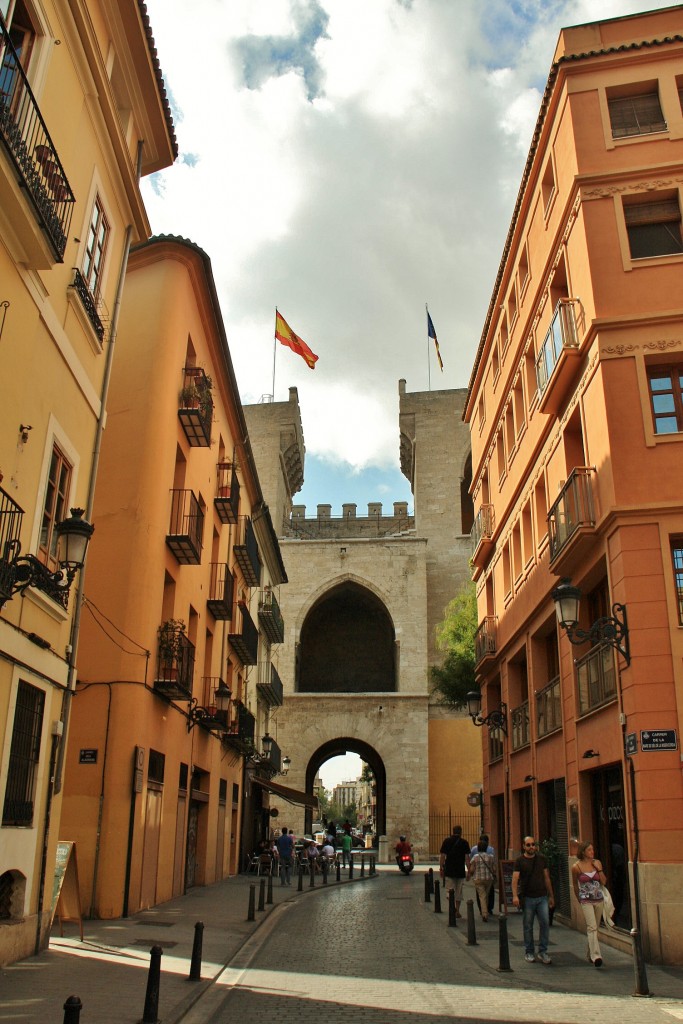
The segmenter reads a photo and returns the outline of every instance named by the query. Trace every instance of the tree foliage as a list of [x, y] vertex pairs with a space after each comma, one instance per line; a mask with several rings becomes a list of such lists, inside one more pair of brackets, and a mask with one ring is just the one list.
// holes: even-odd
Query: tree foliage
[[444, 618], [436, 630], [437, 647], [445, 654], [442, 666], [432, 666], [431, 673], [433, 688], [443, 703], [461, 709], [466, 703], [467, 692], [477, 689], [475, 674], [475, 636], [477, 629], [477, 608], [475, 586], [469, 582], [449, 603], [445, 610]]

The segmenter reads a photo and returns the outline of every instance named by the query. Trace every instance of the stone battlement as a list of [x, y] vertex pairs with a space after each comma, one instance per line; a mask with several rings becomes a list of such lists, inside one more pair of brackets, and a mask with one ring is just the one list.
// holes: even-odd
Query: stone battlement
[[396, 500], [393, 504], [393, 514], [383, 515], [382, 502], [369, 502], [366, 516], [357, 516], [357, 505], [354, 503], [342, 504], [342, 516], [332, 516], [332, 504], [318, 504], [316, 515], [306, 517], [306, 505], [293, 505], [291, 515], [284, 523], [284, 536], [305, 539], [328, 539], [362, 537], [378, 537], [402, 534], [413, 530], [415, 526], [414, 516], [408, 514], [408, 502]]

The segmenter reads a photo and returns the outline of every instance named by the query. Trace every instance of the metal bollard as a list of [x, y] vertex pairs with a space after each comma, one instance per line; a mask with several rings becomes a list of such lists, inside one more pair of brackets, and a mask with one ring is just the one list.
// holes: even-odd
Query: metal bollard
[[328, 866], [327, 859], [323, 857], [322, 870], [322, 883], [325, 887], [328, 883], [327, 872], [328, 874]]
[[440, 890], [440, 883], [437, 879], [434, 884], [435, 887], [434, 892], [434, 913], [442, 913], [441, 905]]
[[448, 912], [449, 916], [448, 925], [450, 927], [457, 927], [457, 922], [455, 904], [455, 892], [452, 888], [448, 890]]
[[150, 961], [143, 1014], [140, 1024], [158, 1024], [158, 1013], [160, 986], [160, 965], [163, 948], [155, 944], [150, 951]]
[[341, 881], [341, 865], [339, 859], [337, 859], [336, 868], [336, 881], [339, 882]]
[[510, 966], [509, 949], [507, 926], [507, 916], [502, 913], [499, 917], [499, 965], [497, 969], [500, 972], [509, 972], [512, 970]]
[[248, 912], [247, 921], [255, 921], [255, 885], [250, 883], [249, 893]]
[[195, 925], [193, 945], [190, 969], [189, 980], [201, 980], [201, 970], [202, 954], [203, 934], [204, 924], [198, 920]]
[[82, 1007], [82, 1003], [79, 997], [71, 995], [73, 996], [68, 997], [63, 1007], [64, 1011], [64, 1017], [63, 1024], [79, 1024], [80, 1014]]
[[646, 997], [651, 995], [649, 989], [640, 935], [637, 927], [633, 927], [630, 931], [630, 935], [632, 940], [633, 956], [635, 979], [635, 989], [633, 995], [636, 996]]
[[315, 866], [313, 860], [310, 863], [310, 877], [309, 885], [312, 889], [315, 884]]
[[272, 872], [268, 877], [267, 888], [266, 903], [269, 905], [273, 904], [273, 887]]
[[304, 869], [302, 864], [300, 864], [298, 874], [298, 892], [301, 892], [303, 889], [303, 871]]
[[371, 856], [370, 861], [370, 876], [374, 876], [376, 872], [376, 865], [374, 856]]
[[258, 910], [262, 912], [265, 908], [265, 889], [266, 883], [264, 878], [260, 878], [259, 891]]
[[424, 903], [430, 903], [431, 901], [430, 879], [428, 872], [424, 876]]
[[349, 854], [349, 880], [353, 880], [353, 858], [350, 852]]
[[467, 908], [467, 945], [477, 945], [474, 910], [474, 904], [472, 899], [468, 899], [466, 902]]
[[430, 895], [434, 893], [434, 869], [430, 867], [428, 872], [429, 884], [429, 889]]
[[360, 878], [364, 878], [365, 876], [365, 860], [364, 856], [361, 855], [361, 857]]

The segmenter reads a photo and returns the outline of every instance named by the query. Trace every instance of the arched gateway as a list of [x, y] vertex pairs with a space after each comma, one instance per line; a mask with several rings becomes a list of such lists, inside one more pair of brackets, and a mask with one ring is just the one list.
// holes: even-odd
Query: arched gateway
[[[376, 787], [376, 813], [373, 831], [380, 836], [386, 833], [386, 773], [384, 763], [375, 749], [365, 742], [348, 737], [338, 737], [324, 743], [314, 751], [309, 760], [306, 772], [306, 792], [312, 792], [316, 777], [322, 765], [331, 758], [351, 752], [359, 755], [372, 771]], [[307, 807], [305, 818], [305, 831], [310, 833], [313, 819], [311, 809]]]

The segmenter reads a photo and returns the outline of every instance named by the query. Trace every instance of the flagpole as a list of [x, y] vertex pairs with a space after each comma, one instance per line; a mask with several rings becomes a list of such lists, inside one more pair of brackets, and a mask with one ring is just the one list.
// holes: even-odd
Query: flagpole
[[278, 310], [276, 305], [276, 317], [274, 333], [274, 342], [273, 365], [272, 394], [272, 400], [274, 404], [275, 398], [275, 376], [276, 362], [277, 340], [276, 336], [277, 324], [277, 314]]
[[[429, 355], [430, 349], [429, 326], [429, 323], [427, 319], [428, 328], [427, 337], [428, 375], [428, 390], [431, 391], [431, 382], [430, 359]], [[425, 307], [427, 318], [428, 318], [428, 305], [429, 304], [425, 303]]]

